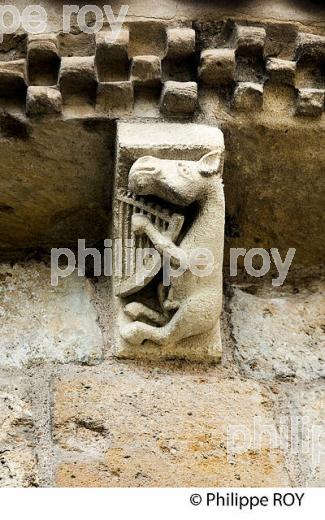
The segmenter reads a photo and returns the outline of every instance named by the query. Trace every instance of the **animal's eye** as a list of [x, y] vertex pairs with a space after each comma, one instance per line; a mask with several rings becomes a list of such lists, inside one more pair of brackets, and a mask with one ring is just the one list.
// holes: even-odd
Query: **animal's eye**
[[181, 163], [178, 163], [178, 168], [179, 172], [185, 174], [185, 175], [189, 173], [189, 168], [185, 165]]

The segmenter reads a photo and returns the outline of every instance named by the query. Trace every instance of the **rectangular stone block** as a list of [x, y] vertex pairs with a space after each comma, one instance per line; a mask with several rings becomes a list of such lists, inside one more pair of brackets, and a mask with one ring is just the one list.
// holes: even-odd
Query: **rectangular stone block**
[[324, 103], [325, 89], [302, 88], [298, 90], [298, 95], [296, 113], [297, 115], [313, 117], [321, 117], [324, 107]]
[[235, 52], [233, 49], [227, 49], [221, 48], [219, 49], [209, 49], [202, 51], [200, 61], [199, 72], [199, 76], [203, 83], [211, 86], [215, 86], [229, 83], [233, 81], [236, 67]]
[[25, 98], [27, 89], [26, 72], [26, 63], [24, 59], [19, 60], [0, 62], [0, 97], [6, 98], [23, 100]]
[[325, 36], [313, 34], [309, 33], [299, 32], [297, 37], [295, 55], [295, 59], [299, 61], [302, 58], [307, 57], [311, 58], [316, 61], [323, 60], [325, 57]]
[[[116, 355], [121, 358], [172, 359], [185, 359], [202, 362], [215, 362], [220, 359], [221, 345], [219, 319], [222, 301], [222, 277], [224, 205], [221, 177], [224, 147], [222, 132], [218, 129], [203, 125], [119, 123], [117, 135], [117, 153], [115, 190], [113, 202], [115, 247], [119, 242], [120, 252], [115, 249], [115, 256], [122, 264], [115, 265], [114, 280], [114, 315], [115, 319], [114, 342]], [[133, 255], [147, 247], [157, 248], [159, 260], [163, 252], [156, 240], [184, 249], [184, 254], [190, 255], [193, 248], [208, 248], [212, 255], [211, 278], [197, 277], [189, 270], [168, 286], [161, 283], [162, 271], [158, 259], [156, 277], [153, 273], [156, 265], [139, 285], [136, 277], [144, 271], [134, 265]], [[202, 218], [193, 223], [192, 217], [179, 209], [195, 201], [200, 205], [201, 189], [211, 184], [213, 196], [207, 207], [201, 211]], [[133, 231], [135, 222], [141, 214], [147, 217], [146, 221], [149, 226], [151, 214], [156, 239], [138, 235]], [[184, 221], [188, 233], [178, 243], [177, 239]], [[138, 172], [141, 178], [143, 172], [147, 180], [131, 181], [131, 175]], [[130, 253], [130, 273], [126, 267]], [[144, 270], [148, 270], [153, 259], [150, 259]], [[132, 251], [127, 250], [130, 238]], [[183, 299], [178, 302], [176, 294]]]
[[76, 34], [72, 33], [74, 32], [65, 33], [60, 32], [58, 37], [60, 52], [61, 57], [80, 57], [91, 56], [95, 55], [96, 51], [96, 34], [88, 34], [84, 32], [80, 32]]
[[62, 97], [60, 91], [56, 88], [48, 87], [30, 86], [27, 91], [26, 108], [26, 112], [28, 116], [33, 117], [48, 115], [56, 115], [62, 113]]
[[161, 66], [161, 59], [157, 56], [135, 56], [132, 61], [131, 70], [131, 79], [134, 85], [139, 86], [145, 86], [150, 87], [159, 85], [161, 82], [162, 73]]
[[277, 287], [272, 290], [262, 288], [255, 294], [250, 294], [237, 288], [233, 288], [233, 295], [229, 304], [232, 332], [235, 343], [235, 358], [239, 365], [241, 370], [247, 377], [264, 380], [293, 379], [308, 382], [325, 378], [325, 362], [324, 355], [325, 333], [322, 329], [323, 311], [325, 304], [325, 284], [315, 284], [313, 288], [302, 290], [293, 295], [291, 287], [281, 289], [281, 296]]
[[293, 22], [273, 21], [266, 25], [266, 37], [264, 49], [264, 57], [274, 57], [285, 60], [290, 60], [293, 58], [298, 32], [298, 26]]
[[36, 441], [35, 437], [34, 422], [29, 395], [30, 389], [24, 378], [18, 377], [6, 377], [0, 376], [0, 488], [11, 487], [34, 487], [38, 485], [37, 457], [36, 458], [35, 447]]
[[236, 87], [234, 92], [233, 99], [233, 105], [236, 110], [243, 111], [253, 110], [254, 111], [258, 111], [262, 110], [263, 106], [263, 85], [261, 84], [249, 82], [239, 82]]
[[198, 90], [197, 83], [193, 82], [183, 82], [167, 81], [164, 85], [161, 100], [161, 111], [173, 114], [186, 115], [191, 114], [194, 112], [197, 105], [198, 95]]
[[59, 78], [59, 83], [64, 103], [70, 97], [75, 96], [83, 98], [90, 102], [95, 102], [97, 87], [97, 76], [95, 68], [94, 57], [68, 57], [62, 59]]
[[292, 435], [295, 448], [291, 454], [291, 464], [294, 466], [299, 463], [301, 474], [301, 485], [308, 487], [317, 487], [324, 488], [325, 484], [325, 390], [324, 380], [318, 380], [315, 384], [306, 388], [298, 386], [286, 390], [285, 402], [289, 416], [287, 423], [282, 420], [282, 425], [290, 422]]
[[133, 84], [129, 81], [115, 81], [113, 82], [109, 82], [99, 83], [97, 92], [96, 111], [107, 115], [110, 117], [117, 117], [122, 115], [126, 115], [131, 113], [133, 109], [134, 99]]
[[128, 50], [129, 40], [129, 29], [122, 29], [119, 34], [116, 40], [112, 41], [109, 40], [110, 33], [106, 31], [100, 31], [96, 36], [96, 50], [95, 61], [98, 73], [99, 81], [103, 82], [118, 81], [123, 81], [128, 80], [129, 66]]
[[174, 60], [180, 60], [185, 59], [191, 56], [195, 51], [195, 31], [190, 28], [173, 28], [167, 30], [167, 41], [166, 58]]
[[[251, 380], [245, 381], [239, 378], [222, 378], [219, 370], [196, 367], [195, 371], [173, 368], [148, 369], [131, 364], [107, 363], [101, 367], [96, 367], [90, 375], [84, 368], [77, 374], [61, 378], [55, 382], [53, 401], [53, 437], [61, 457], [58, 461], [55, 472], [55, 485], [66, 487], [154, 487], [287, 486], [291, 484], [285, 466], [285, 454], [279, 446], [276, 426], [270, 406], [270, 396], [263, 386]], [[274, 433], [274, 437], [263, 433], [263, 427]]]
[[296, 67], [296, 62], [292, 61], [275, 58], [268, 58], [266, 65], [266, 70], [268, 74], [271, 81], [278, 83], [285, 84], [293, 86], [295, 81]]
[[101, 360], [103, 341], [97, 321], [97, 314], [90, 300], [92, 292], [90, 283], [82, 277], [78, 277], [76, 272], [60, 281], [57, 287], [51, 285], [51, 269], [43, 264], [31, 263], [23, 266], [16, 264], [12, 267], [3, 263], [0, 268], [0, 318], [3, 322], [1, 326], [0, 347], [0, 368], [17, 368], [28, 367], [53, 363], [67, 363], [71, 362], [93, 364]]
[[266, 36], [266, 30], [262, 27], [249, 26], [239, 25], [236, 24], [234, 32], [233, 39], [234, 45], [238, 53], [243, 54], [256, 54], [261, 53], [264, 47]]
[[58, 40], [56, 34], [41, 34], [37, 35], [29, 35], [28, 39], [27, 56], [27, 62], [29, 85], [53, 86], [57, 84], [61, 58], [60, 57]]

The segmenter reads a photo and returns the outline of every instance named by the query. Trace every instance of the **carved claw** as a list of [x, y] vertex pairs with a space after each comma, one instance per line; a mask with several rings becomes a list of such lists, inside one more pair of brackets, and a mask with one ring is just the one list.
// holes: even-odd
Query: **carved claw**
[[130, 344], [134, 346], [140, 346], [144, 341], [148, 340], [155, 341], [153, 337], [152, 331], [153, 327], [149, 325], [139, 322], [133, 322], [135, 323], [130, 323], [126, 325], [121, 328], [120, 333], [123, 339]]
[[148, 320], [154, 323], [155, 325], [162, 326], [166, 324], [166, 317], [162, 314], [146, 306], [139, 302], [131, 302], [124, 307], [124, 311], [126, 315], [134, 321], [142, 321]]
[[144, 234], [149, 223], [150, 223], [150, 219], [147, 216], [139, 214], [134, 214], [132, 217], [132, 231], [136, 234]]

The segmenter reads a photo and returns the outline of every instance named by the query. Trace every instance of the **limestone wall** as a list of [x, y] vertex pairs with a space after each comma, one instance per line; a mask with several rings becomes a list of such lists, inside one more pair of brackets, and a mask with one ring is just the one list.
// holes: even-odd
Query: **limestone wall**
[[[0, 330], [0, 486], [324, 486], [324, 438], [317, 445], [313, 432], [324, 431], [324, 407], [325, 399], [323, 242], [324, 174], [324, 110], [325, 10], [321, 3], [298, 0], [267, 2], [195, 2], [166, 0], [152, 7], [152, 2], [132, 0], [122, 36], [109, 54], [101, 32], [98, 36], [79, 33], [75, 19], [72, 34], [63, 35], [60, 2], [41, 2], [48, 12], [48, 33], [40, 39], [21, 32], [5, 36], [0, 48]], [[224, 131], [226, 152], [224, 174], [226, 203], [225, 280], [222, 323], [223, 358], [220, 364], [115, 360], [112, 347], [111, 281], [103, 277], [80, 278], [75, 273], [54, 287], [50, 285], [49, 251], [51, 247], [75, 247], [78, 237], [100, 248], [110, 234], [117, 120], [125, 121], [199, 123], [216, 125]], [[241, 270], [237, 278], [229, 278], [229, 251], [230, 247], [278, 248], [283, 257], [290, 246], [297, 252], [285, 286], [273, 288], [270, 279], [247, 278]], [[251, 441], [236, 454], [230, 451], [231, 428], [242, 427]], [[13, 3], [21, 10], [28, 2], [18, 1]], [[274, 433], [261, 434], [265, 426]]]
[[[324, 485], [324, 461], [313, 436], [324, 427], [324, 334], [323, 329], [324, 283], [298, 289], [288, 286], [281, 291], [264, 289], [253, 295], [243, 288], [228, 289], [223, 317], [223, 361], [217, 366], [179, 362], [154, 362], [118, 361], [112, 357], [109, 286], [106, 279], [85, 280], [73, 275], [56, 288], [49, 287], [49, 266], [34, 261], [23, 265], [2, 265], [0, 303], [2, 327], [0, 344], [1, 384], [0, 400], [1, 406], [1, 486], [273, 486]], [[251, 446], [239, 443], [242, 452], [231, 454], [231, 426], [244, 428]], [[289, 428], [289, 440], [297, 443], [296, 447], [286, 446], [285, 429]]]

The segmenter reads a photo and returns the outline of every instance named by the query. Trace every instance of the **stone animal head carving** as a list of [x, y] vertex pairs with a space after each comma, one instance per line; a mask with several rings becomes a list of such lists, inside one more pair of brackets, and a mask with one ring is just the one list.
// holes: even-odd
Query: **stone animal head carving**
[[221, 176], [222, 168], [222, 154], [218, 151], [213, 151], [203, 156], [199, 161], [168, 160], [156, 158], [152, 156], [146, 156], [142, 157], [135, 162], [132, 167], [129, 174], [129, 189], [138, 195], [155, 195], [171, 203], [183, 206], [186, 206], [195, 201], [204, 199], [209, 194], [209, 190], [214, 183], [211, 179], [216, 176]]

